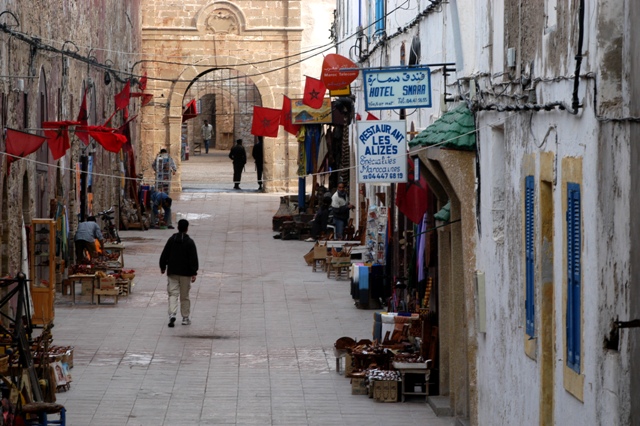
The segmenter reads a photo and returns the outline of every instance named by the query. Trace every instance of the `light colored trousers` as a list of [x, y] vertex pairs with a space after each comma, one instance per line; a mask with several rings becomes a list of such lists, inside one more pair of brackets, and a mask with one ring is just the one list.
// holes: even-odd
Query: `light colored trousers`
[[180, 300], [180, 309], [182, 317], [185, 318], [190, 316], [190, 301], [189, 294], [191, 286], [191, 276], [168, 275], [168, 283], [167, 287], [169, 299], [169, 305], [168, 312], [170, 316], [176, 316], [178, 307], [178, 297]]

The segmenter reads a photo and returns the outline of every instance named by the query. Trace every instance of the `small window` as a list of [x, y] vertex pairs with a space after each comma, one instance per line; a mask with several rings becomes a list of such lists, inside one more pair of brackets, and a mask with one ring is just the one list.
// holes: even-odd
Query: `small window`
[[533, 176], [527, 176], [525, 179], [525, 242], [526, 274], [526, 298], [525, 302], [526, 320], [526, 333], [530, 336], [535, 336], [535, 300], [534, 281], [535, 249], [534, 238], [535, 240], [534, 203], [535, 189]]
[[566, 214], [567, 228], [567, 308], [566, 312], [567, 366], [576, 372], [580, 374], [581, 348], [581, 216], [580, 185], [575, 183], [567, 183], [567, 210]]

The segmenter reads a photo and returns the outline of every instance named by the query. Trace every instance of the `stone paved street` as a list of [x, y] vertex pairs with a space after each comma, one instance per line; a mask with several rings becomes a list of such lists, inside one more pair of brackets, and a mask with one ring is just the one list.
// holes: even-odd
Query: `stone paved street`
[[[67, 407], [67, 425], [204, 425], [217, 424], [240, 425], [453, 425], [452, 418], [438, 418], [422, 400], [393, 404], [378, 403], [364, 396], [352, 396], [349, 380], [336, 373], [332, 346], [338, 337], [371, 338], [372, 311], [356, 310], [350, 297], [348, 282], [327, 279], [325, 274], [312, 272], [301, 257], [311, 247], [310, 243], [272, 239], [271, 219], [279, 204], [279, 195], [255, 193], [256, 185], [247, 183], [246, 190], [235, 192], [220, 187], [214, 192], [183, 192], [174, 201], [175, 220], [186, 217], [191, 223], [189, 231], [199, 249], [200, 272], [191, 292], [193, 324], [167, 328], [166, 278], [159, 272], [158, 257], [171, 230], [126, 231], [121, 234], [126, 245], [125, 266], [136, 270], [135, 286], [131, 295], [120, 299], [117, 305], [89, 305], [87, 296], [82, 296], [74, 307], [64, 295], [56, 305], [54, 344], [75, 346], [73, 382], [69, 391], [57, 394], [58, 401]], [[183, 180], [204, 182], [208, 176], [229, 175], [230, 163], [219, 153], [194, 158], [183, 166]]]

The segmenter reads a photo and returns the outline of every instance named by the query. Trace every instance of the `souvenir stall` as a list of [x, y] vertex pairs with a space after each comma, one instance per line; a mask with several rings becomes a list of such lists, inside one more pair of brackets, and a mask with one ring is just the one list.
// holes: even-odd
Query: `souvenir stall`
[[[69, 267], [69, 275], [63, 286], [62, 292], [65, 296], [68, 292], [74, 305], [78, 295], [90, 296], [89, 303], [94, 304], [97, 300], [98, 305], [102, 304], [102, 297], [108, 297], [113, 304], [117, 304], [118, 298], [128, 296], [132, 291], [134, 286], [135, 270], [125, 268], [125, 244], [114, 240], [106, 240], [96, 257], [78, 263]], [[80, 292], [76, 291], [80, 284]]]
[[0, 387], [1, 408], [3, 419], [20, 419], [24, 425], [26, 420], [43, 419], [56, 414], [64, 425], [65, 409], [62, 405], [56, 404], [56, 393], [68, 390], [72, 381], [70, 370], [73, 366], [73, 347], [54, 346], [49, 322], [38, 336], [33, 335], [34, 324], [31, 320], [27, 281], [25, 274], [19, 274], [14, 278], [0, 278], [0, 286], [3, 290], [3, 296], [0, 300], [0, 307], [4, 311], [9, 303], [15, 308], [10, 310], [19, 314], [5, 315], [5, 319], [0, 326]]

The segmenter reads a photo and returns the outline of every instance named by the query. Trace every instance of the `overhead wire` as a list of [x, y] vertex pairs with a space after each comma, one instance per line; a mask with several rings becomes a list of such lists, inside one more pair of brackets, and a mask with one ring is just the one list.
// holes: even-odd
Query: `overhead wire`
[[[138, 79], [143, 77], [143, 75], [120, 69], [116, 69], [101, 63], [92, 58], [78, 54], [79, 48], [73, 41], [65, 41], [60, 49], [53, 46], [42, 43], [43, 38], [34, 36], [18, 31], [13, 30], [4, 23], [0, 25], [0, 30], [19, 40], [24, 42], [37, 49], [64, 55], [113, 74], [119, 82], [124, 83], [128, 80], [120, 77], [119, 74]], [[248, 66], [284, 60], [299, 56], [306, 53], [321, 49], [324, 49], [310, 56], [277, 68], [263, 72], [241, 76], [233, 77], [229, 79], [237, 79], [245, 77], [254, 77], [278, 71], [300, 63], [333, 49], [337, 46], [348, 41], [352, 38], [358, 36], [358, 33], [353, 33], [337, 43], [333, 42], [311, 49], [308, 51], [268, 60], [244, 63], [243, 66]], [[194, 79], [176, 79], [147, 76], [147, 79], [152, 81], [179, 82], [190, 82]], [[366, 28], [373, 26], [380, 20], [385, 18], [411, 1], [407, 0], [398, 6], [385, 14], [382, 18], [371, 23]], [[76, 52], [64, 49], [67, 43], [76, 46]], [[184, 66], [206, 66], [195, 63], [186, 64], [180, 63], [175, 63]], [[94, 50], [103, 50], [98, 47], [90, 47]], [[131, 54], [128, 52], [118, 52], [122, 54]], [[164, 63], [158, 60], [157, 63]], [[62, 43], [58, 39], [57, 43]], [[149, 61], [156, 62], [154, 59]]]
[[[426, 150], [436, 148], [461, 138], [478, 132], [484, 129], [488, 129], [503, 122], [508, 117], [516, 114], [512, 112], [505, 117], [498, 119], [494, 122], [488, 123], [483, 126], [432, 145], [415, 148], [405, 154], [409, 157]], [[316, 176], [321, 177], [333, 173], [337, 173], [345, 171], [350, 171], [356, 169], [357, 165], [335, 169], [329, 171], [313, 173], [302, 176], [297, 175], [268, 179], [263, 179], [264, 182], [272, 182], [294, 180], [300, 177], [311, 177]], [[17, 160], [23, 160], [38, 165], [76, 173], [76, 168], [64, 167], [60, 165], [43, 162], [28, 158], [10, 154], [5, 151], [0, 151], [1, 154], [11, 157]], [[117, 179], [140, 182], [147, 179], [139, 177], [128, 177], [120, 175], [92, 172], [92, 177], [100, 177]], [[224, 182], [199, 181], [201, 182], [189, 182], [192, 184], [210, 184], [212, 185], [233, 184], [234, 181]], [[164, 182], [153, 179], [154, 182]], [[143, 173], [147, 169], [143, 168]]]

